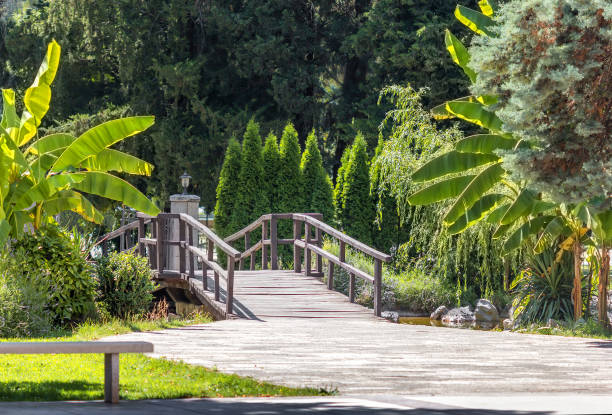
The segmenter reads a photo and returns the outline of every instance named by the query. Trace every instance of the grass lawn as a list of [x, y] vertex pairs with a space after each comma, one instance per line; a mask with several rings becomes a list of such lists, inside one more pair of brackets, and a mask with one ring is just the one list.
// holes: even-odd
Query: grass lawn
[[549, 335], [555, 335], [569, 337], [578, 337], [599, 339], [612, 340], [612, 331], [608, 328], [603, 327], [594, 319], [589, 319], [585, 322], [582, 322], [577, 324], [572, 322], [558, 322], [558, 327], [549, 327], [542, 324], [536, 324], [520, 327], [514, 330], [516, 332], [523, 333]]
[[[162, 359], [153, 359], [140, 354], [120, 354], [120, 398], [129, 400], [163, 398], [261, 396], [308, 396], [329, 394], [325, 390], [287, 388], [257, 381], [253, 379], [220, 373], [215, 370]], [[100, 354], [44, 355], [0, 355], [0, 401], [9, 401], [97, 400], [104, 397], [104, 356]], [[208, 321], [202, 318], [197, 320], [164, 322], [141, 321], [129, 322], [114, 321], [104, 324], [84, 324], [71, 331], [57, 333], [57, 337], [21, 339], [1, 339], [0, 341], [73, 341], [92, 340], [115, 334], [182, 326]]]

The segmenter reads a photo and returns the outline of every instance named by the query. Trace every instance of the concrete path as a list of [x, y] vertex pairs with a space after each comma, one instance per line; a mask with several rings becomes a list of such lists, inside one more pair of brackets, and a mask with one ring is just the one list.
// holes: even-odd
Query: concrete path
[[479, 415], [560, 414], [591, 414], [612, 412], [612, 397], [595, 395], [532, 395], [435, 398], [418, 396], [412, 397], [390, 396], [308, 398], [265, 398], [209, 399], [124, 401], [117, 405], [105, 404], [99, 401], [77, 402], [60, 402], [40, 403], [36, 402], [0, 403], [0, 412], [4, 415], [72, 415], [80, 414], [93, 415], [107, 414], [122, 415], [168, 415], [218, 414], [229, 415], [293, 415], [303, 413], [313, 413], [329, 415], [443, 415], [458, 415], [462, 414]]
[[336, 390], [341, 394], [450, 395], [528, 393], [578, 393], [609, 394], [612, 390], [612, 342], [589, 339], [497, 332], [393, 324], [377, 319], [270, 318], [265, 321], [251, 320], [230, 320], [182, 328], [117, 336], [112, 340], [140, 340], [154, 342], [155, 356], [182, 360], [188, 363], [217, 368], [221, 371], [291, 386], [306, 386]]

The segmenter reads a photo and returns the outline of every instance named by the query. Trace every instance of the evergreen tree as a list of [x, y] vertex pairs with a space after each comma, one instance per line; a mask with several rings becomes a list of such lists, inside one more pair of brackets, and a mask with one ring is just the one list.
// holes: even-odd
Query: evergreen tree
[[370, 192], [373, 203], [375, 207], [375, 218], [372, 232], [373, 243], [376, 248], [388, 253], [392, 246], [399, 246], [400, 243], [406, 242], [405, 237], [408, 236], [401, 224], [401, 220], [398, 212], [396, 199], [391, 195], [388, 185], [383, 184], [384, 179], [382, 169], [382, 164], [377, 162], [378, 156], [382, 153], [384, 146], [384, 140], [380, 138], [371, 164], [370, 173]]
[[320, 153], [314, 129], [307, 138], [304, 153], [303, 153], [300, 167], [303, 180], [303, 194], [305, 197], [305, 207], [308, 212], [315, 212], [323, 214], [324, 221], [331, 222], [333, 219], [334, 210], [333, 201], [333, 188], [332, 183], [323, 166], [321, 153]]
[[280, 182], [279, 178], [280, 162], [280, 156], [277, 137], [272, 133], [270, 133], [266, 140], [263, 151], [263, 158], [264, 178], [263, 183], [267, 199], [268, 205], [267, 213], [272, 213], [279, 212], [279, 192]]
[[339, 168], [337, 172], [336, 183], [334, 190], [334, 201], [335, 215], [337, 223], [341, 226], [342, 222], [343, 193], [345, 172], [350, 158], [351, 148], [347, 147], [344, 152], [341, 158], [341, 163]]
[[350, 157], [344, 173], [344, 180], [342, 192], [342, 208], [341, 217], [343, 230], [349, 235], [367, 244], [372, 244], [372, 225], [374, 218], [374, 212], [372, 200], [370, 196], [370, 186], [369, 163], [367, 152], [367, 146], [363, 135], [359, 133], [356, 137], [351, 149]]
[[298, 139], [298, 133], [290, 122], [284, 129], [280, 144], [280, 167], [278, 171], [279, 181], [279, 202], [278, 207], [281, 212], [290, 213], [298, 212], [304, 210], [304, 198], [302, 194], [302, 179], [300, 169], [301, 150]]
[[241, 166], [239, 178], [239, 184], [237, 192], [237, 199], [232, 216], [232, 225], [233, 229], [239, 230], [247, 225], [264, 213], [268, 204], [263, 183], [264, 170], [263, 165], [262, 147], [258, 124], [252, 120], [247, 125], [242, 146], [242, 153]]
[[241, 148], [237, 138], [232, 138], [229, 142], [225, 155], [216, 191], [215, 220], [215, 231], [222, 237], [228, 236], [231, 232], [230, 225], [232, 221], [232, 213], [234, 212], [236, 197], [236, 189], [238, 188], [241, 165]]

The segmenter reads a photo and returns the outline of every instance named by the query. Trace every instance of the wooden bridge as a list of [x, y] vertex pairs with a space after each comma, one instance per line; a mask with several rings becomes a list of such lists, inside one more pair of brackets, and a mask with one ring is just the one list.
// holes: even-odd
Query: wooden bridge
[[[110, 243], [117, 240], [116, 248], [122, 251], [137, 246], [136, 252], [148, 258], [156, 279], [162, 287], [183, 289], [191, 299], [203, 304], [219, 319], [237, 318], [266, 319], [276, 317], [370, 319], [381, 315], [382, 263], [390, 261], [390, 256], [374, 249], [323, 223], [321, 214], [284, 213], [264, 215], [240, 231], [224, 239], [192, 217], [186, 214], [162, 213], [155, 217], [138, 214], [137, 220], [106, 235], [101, 240], [103, 251], [108, 252]], [[355, 304], [355, 285], [357, 277], [373, 285], [374, 311]], [[372, 276], [346, 262], [347, 246], [371, 257], [374, 262], [374, 272]], [[349, 273], [349, 297], [334, 291], [334, 272], [338, 267]], [[280, 246], [290, 246], [293, 250], [293, 270], [280, 270], [279, 251]], [[337, 240], [339, 244], [339, 256], [323, 250], [323, 236]], [[292, 222], [293, 232], [290, 238], [279, 238], [279, 222]], [[178, 251], [178, 269], [170, 269], [172, 252]], [[323, 259], [328, 262], [326, 283], [323, 283]], [[236, 250], [232, 245], [241, 244], [244, 240], [244, 251]], [[252, 242], [257, 234], [259, 241]], [[258, 260], [261, 269], [256, 271]]]

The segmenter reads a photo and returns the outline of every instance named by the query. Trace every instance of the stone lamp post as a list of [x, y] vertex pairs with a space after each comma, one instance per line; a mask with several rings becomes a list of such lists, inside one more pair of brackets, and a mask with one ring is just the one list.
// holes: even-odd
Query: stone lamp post
[[[183, 194], [175, 194], [170, 196], [170, 205], [171, 213], [185, 213], [191, 216], [197, 220], [199, 219], [199, 207], [200, 197], [195, 195], [188, 194], [187, 190], [190, 184], [191, 176], [185, 172], [180, 177], [181, 185], [183, 188]], [[172, 270], [179, 270], [179, 248], [176, 246], [168, 246], [169, 251], [168, 260], [168, 268]], [[179, 233], [178, 220], [173, 220], [170, 229], [169, 240], [179, 240]], [[194, 241], [198, 240], [197, 231], [194, 230]]]

